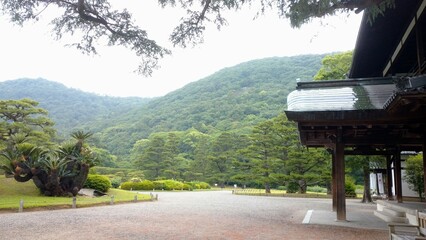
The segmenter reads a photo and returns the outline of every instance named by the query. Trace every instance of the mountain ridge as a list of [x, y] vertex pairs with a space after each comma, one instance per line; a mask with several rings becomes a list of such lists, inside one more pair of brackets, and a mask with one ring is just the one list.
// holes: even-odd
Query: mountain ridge
[[245, 134], [250, 132], [253, 126], [258, 123], [275, 116], [284, 111], [288, 93], [295, 89], [297, 78], [311, 80], [321, 66], [321, 60], [326, 54], [319, 55], [303, 55], [288, 57], [276, 57], [253, 60], [222, 69], [209, 76], [188, 84], [163, 96], [152, 99], [126, 98], [101, 96], [85, 93], [80, 95], [78, 90], [71, 90], [61, 94], [64, 88], [57, 86], [55, 91], [39, 82], [38, 87], [33, 85], [32, 95], [18, 86], [5, 91], [6, 82], [0, 82], [0, 99], [23, 96], [22, 92], [35, 100], [40, 102], [40, 106], [47, 109], [56, 123], [59, 119], [58, 130], [62, 135], [76, 129], [81, 129], [95, 132], [94, 136], [99, 146], [107, 149], [114, 154], [125, 158], [136, 141], [147, 137], [153, 132], [183, 131], [194, 128], [201, 132], [210, 133], [225, 131], [232, 131]]

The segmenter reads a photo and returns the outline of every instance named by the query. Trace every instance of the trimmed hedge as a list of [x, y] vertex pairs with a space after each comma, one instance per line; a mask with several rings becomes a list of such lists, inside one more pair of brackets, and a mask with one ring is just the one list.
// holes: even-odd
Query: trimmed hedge
[[102, 175], [90, 174], [89, 174], [87, 179], [83, 187], [97, 190], [101, 192], [107, 192], [112, 185], [111, 186], [111, 182], [108, 177]]
[[209, 184], [204, 182], [193, 182], [183, 183], [178, 181], [172, 180], [161, 180], [153, 181], [145, 180], [141, 182], [130, 182], [132, 181], [125, 182], [121, 184], [121, 189], [126, 190], [166, 190], [168, 191], [173, 190], [187, 190], [191, 191], [194, 189], [209, 189], [211, 188]]
[[154, 181], [154, 183], [156, 183], [160, 186], [161, 184], [163, 188], [162, 189], [170, 191], [171, 190], [179, 190], [183, 189], [183, 185], [185, 185], [181, 182], [173, 180], [160, 180], [158, 181]]
[[192, 186], [193, 189], [211, 189], [211, 187], [208, 183], [204, 182], [195, 181], [193, 182], [189, 182], [188, 184]]
[[121, 184], [121, 189], [126, 190], [153, 190], [154, 188], [154, 183], [148, 180], [144, 180], [140, 182], [125, 182]]

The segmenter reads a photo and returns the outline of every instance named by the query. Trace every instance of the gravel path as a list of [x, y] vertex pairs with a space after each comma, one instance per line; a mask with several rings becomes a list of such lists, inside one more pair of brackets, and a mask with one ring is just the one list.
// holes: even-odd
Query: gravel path
[[331, 226], [301, 224], [308, 209], [330, 210], [330, 199], [304, 199], [269, 197], [236, 196], [227, 191], [210, 192], [159, 192], [159, 202], [145, 202], [96, 207], [33, 212], [13, 213], [0, 214], [0, 239], [76, 239], [80, 240], [91, 239], [255, 239], [387, 239], [387, 231], [359, 229]]

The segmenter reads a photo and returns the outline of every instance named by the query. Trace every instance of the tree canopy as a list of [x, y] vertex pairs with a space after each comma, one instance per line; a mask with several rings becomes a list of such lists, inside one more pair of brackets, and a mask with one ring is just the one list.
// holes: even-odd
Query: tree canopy
[[[157, 44], [155, 40], [148, 37], [147, 31], [135, 24], [131, 12], [126, 9], [115, 11], [108, 0], [74, 0], [70, 1], [60, 0], [37, 0], [31, 1], [9, 0], [1, 0], [1, 13], [8, 16], [11, 22], [20, 25], [29, 20], [37, 21], [47, 8], [54, 8], [60, 15], [51, 20], [54, 36], [59, 40], [65, 35], [81, 36], [73, 46], [85, 53], [97, 53], [96, 47], [98, 41], [106, 41], [108, 45], [119, 45], [128, 48], [142, 59], [137, 72], [147, 75], [151, 75], [154, 69], [158, 67], [159, 59], [171, 53], [169, 50]], [[182, 8], [187, 10], [187, 15], [182, 17], [180, 22], [174, 29], [170, 36], [170, 41], [176, 46], [184, 47], [202, 42], [203, 38], [203, 33], [208, 23], [213, 23], [218, 29], [227, 24], [227, 20], [223, 17], [223, 13], [228, 10], [241, 10], [244, 5], [253, 5], [259, 9], [258, 14], [263, 14], [268, 11], [276, 11], [280, 17], [289, 19], [292, 27], [298, 27], [314, 18], [345, 12], [353, 11], [358, 12], [365, 10], [369, 13], [372, 19], [381, 14], [388, 8], [394, 7], [394, 0], [317, 0], [313, 1], [277, 0], [264, 0], [259, 2], [252, 0], [224, 0], [220, 1], [204, 0], [158, 0], [159, 5], [163, 7], [169, 6]]]
[[325, 56], [321, 61], [322, 65], [320, 69], [314, 77], [314, 80], [333, 80], [346, 79], [350, 69], [352, 62], [353, 51], [348, 51], [346, 52], [338, 53]]

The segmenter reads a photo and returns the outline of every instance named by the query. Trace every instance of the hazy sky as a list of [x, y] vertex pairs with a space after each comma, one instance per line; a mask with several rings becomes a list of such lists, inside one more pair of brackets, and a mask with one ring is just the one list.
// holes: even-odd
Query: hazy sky
[[19, 78], [42, 78], [63, 83], [67, 86], [103, 95], [152, 97], [164, 95], [185, 85], [190, 82], [206, 77], [223, 68], [233, 66], [250, 60], [278, 56], [291, 56], [311, 53], [316, 54], [352, 50], [355, 46], [361, 15], [337, 16], [316, 20], [298, 29], [292, 29], [287, 20], [280, 19], [272, 12], [253, 21], [255, 11], [248, 8], [238, 12], [227, 12], [229, 26], [223, 27], [219, 32], [213, 25], [205, 33], [204, 43], [196, 46], [184, 49], [172, 47], [168, 39], [170, 34], [184, 12], [180, 9], [169, 8], [163, 9], [157, 6], [157, 1], [116, 0], [115, 6], [119, 8], [126, 7], [132, 12], [138, 24], [148, 32], [148, 36], [173, 51], [172, 55], [160, 60], [161, 68], [155, 71], [152, 77], [147, 78], [134, 73], [140, 60], [131, 51], [121, 47], [99, 47], [99, 55], [91, 56], [83, 55], [76, 49], [64, 47], [69, 41], [55, 41], [50, 31], [51, 27], [46, 25], [47, 17], [38, 23], [27, 23], [23, 28], [10, 24], [5, 16], [0, 16], [0, 31], [2, 36], [0, 42], [0, 81], [11, 80]]

